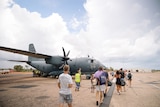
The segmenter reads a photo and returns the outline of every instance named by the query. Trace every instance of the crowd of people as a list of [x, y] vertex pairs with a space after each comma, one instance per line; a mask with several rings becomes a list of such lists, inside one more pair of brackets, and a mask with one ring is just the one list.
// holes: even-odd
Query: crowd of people
[[[124, 70], [121, 68], [122, 69], [115, 71], [117, 72], [111, 72], [110, 74], [112, 77], [110, 80], [109, 75], [109, 73], [104, 69], [100, 66], [98, 70], [93, 74], [91, 76], [91, 93], [94, 93], [94, 90], [96, 90], [96, 104], [97, 106], [102, 103], [104, 98], [106, 97], [107, 91], [107, 87], [111, 85], [108, 84], [112, 82], [109, 81], [114, 78], [116, 79], [116, 83], [115, 81], [117, 93], [118, 94], [120, 95], [124, 90], [125, 93], [126, 89], [126, 85], [130, 87], [131, 87], [132, 75], [130, 71]], [[68, 105], [68, 107], [72, 107], [72, 103], [73, 99], [72, 98], [72, 94], [71, 89], [74, 83], [72, 79], [71, 75], [69, 75], [69, 69], [70, 69], [69, 65], [65, 65], [63, 68], [64, 73], [61, 74], [58, 79], [59, 95], [59, 107], [63, 107], [64, 103], [66, 102]], [[80, 67], [77, 71], [77, 73], [75, 75], [75, 82], [76, 88], [75, 86], [75, 91], [79, 91], [80, 90], [81, 76], [81, 69]]]
[[123, 90], [125, 93], [126, 89], [126, 87], [125, 89], [126, 85], [130, 87], [131, 87], [132, 75], [130, 71], [129, 69], [129, 71], [125, 70], [124, 71], [121, 67], [121, 69], [116, 71], [115, 77], [116, 79], [116, 83], [117, 93], [120, 95]]

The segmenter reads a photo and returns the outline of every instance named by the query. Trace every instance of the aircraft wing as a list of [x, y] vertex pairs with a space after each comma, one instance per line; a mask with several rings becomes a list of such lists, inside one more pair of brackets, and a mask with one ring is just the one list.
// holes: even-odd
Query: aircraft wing
[[16, 49], [5, 47], [0, 46], [0, 50], [6, 51], [10, 52], [24, 55], [38, 58], [50, 58], [51, 56], [43, 54], [31, 52], [29, 51], [27, 51]]
[[26, 63], [30, 61], [18, 60], [9, 60], [7, 61], [18, 62], [25, 62]]

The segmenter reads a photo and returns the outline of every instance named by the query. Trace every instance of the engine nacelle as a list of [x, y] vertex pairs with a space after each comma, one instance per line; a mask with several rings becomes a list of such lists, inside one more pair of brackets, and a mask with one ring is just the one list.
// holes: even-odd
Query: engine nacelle
[[59, 56], [53, 56], [49, 58], [46, 58], [45, 60], [47, 64], [61, 65], [65, 62], [63, 62], [63, 57]]

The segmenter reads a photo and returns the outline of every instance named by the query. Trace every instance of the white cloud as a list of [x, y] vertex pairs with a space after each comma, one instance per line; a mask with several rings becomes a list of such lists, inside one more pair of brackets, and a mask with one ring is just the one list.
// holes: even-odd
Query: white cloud
[[[57, 48], [56, 46], [61, 43], [60, 42], [64, 43], [63, 39], [65, 35], [68, 35], [68, 31], [66, 25], [67, 24], [63, 21], [62, 17], [55, 13], [54, 13], [50, 16], [46, 18], [42, 18], [40, 14], [36, 12], [30, 12], [24, 8], [22, 8], [18, 5], [16, 4], [12, 4], [14, 5], [10, 8], [1, 8], [3, 9], [3, 13], [1, 15], [1, 21], [0, 19], [1, 27], [0, 25], [1, 34], [4, 37], [2, 41], [1, 42], [2, 45], [12, 46], [13, 47], [14, 45], [21, 44], [19, 47], [19, 48], [23, 48], [27, 44], [31, 43], [40, 44], [44, 44], [39, 47], [40, 48], [41, 46], [43, 50], [46, 46], [47, 47], [52, 49]], [[51, 47], [50, 48], [48, 46], [49, 45], [53, 45], [53, 47]], [[10, 42], [10, 44], [7, 44], [7, 42]]]
[[[139, 2], [139, 0], [132, 1], [124, 0], [116, 1], [118, 0], [88, 0], [84, 5], [86, 12], [85, 21], [84, 19], [80, 21], [75, 18], [72, 19], [72, 23], [68, 22], [64, 22], [64, 19], [58, 13], [54, 13], [46, 18], [42, 18], [40, 13], [36, 12], [31, 12], [24, 8], [21, 8], [18, 4], [14, 4], [11, 0], [3, 0], [0, 4], [0, 24], [0, 45], [5, 46], [17, 48], [27, 50], [29, 43], [34, 43], [36, 48], [38, 52], [47, 54], [52, 55], [63, 55], [61, 47], [63, 46], [66, 50], [66, 51], [71, 50], [70, 57], [83, 56], [87, 56], [88, 54], [101, 61], [108, 66], [112, 65], [114, 67], [127, 67], [131, 68], [140, 65], [143, 67], [148, 64], [153, 62], [146, 62], [145, 63], [146, 59], [151, 61], [151, 58], [160, 57], [158, 53], [160, 52], [160, 40], [159, 36], [160, 32], [160, 23], [156, 20], [152, 20], [160, 18], [159, 11], [147, 11], [155, 7], [153, 6], [144, 5], [143, 2]], [[69, 25], [76, 29], [82, 25], [86, 25], [84, 31], [83, 27], [79, 32], [71, 32], [67, 26], [68, 23], [73, 25]], [[9, 2], [13, 4], [7, 8]], [[159, 66], [150, 66], [150, 68], [156, 67], [159, 68]], [[3, 57], [2, 51], [0, 53]]]

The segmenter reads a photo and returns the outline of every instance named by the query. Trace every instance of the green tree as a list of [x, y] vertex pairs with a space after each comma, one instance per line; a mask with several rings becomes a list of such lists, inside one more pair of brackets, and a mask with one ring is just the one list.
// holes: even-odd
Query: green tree
[[15, 65], [14, 68], [15, 71], [19, 72], [23, 70], [23, 66], [19, 65]]
[[110, 69], [112, 72], [114, 70], [111, 66]]

